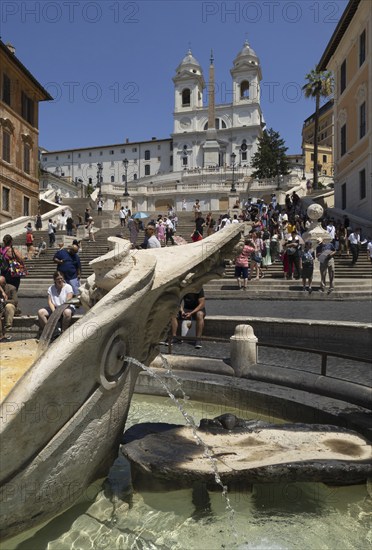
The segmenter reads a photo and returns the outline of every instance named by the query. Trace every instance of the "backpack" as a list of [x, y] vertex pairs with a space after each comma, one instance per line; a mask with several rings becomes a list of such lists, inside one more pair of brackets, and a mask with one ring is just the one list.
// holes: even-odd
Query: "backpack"
[[311, 253], [312, 252], [305, 252], [303, 255], [302, 259], [302, 263], [303, 267], [309, 267], [313, 265], [313, 257]]
[[292, 247], [287, 247], [286, 250], [287, 255], [290, 255], [291, 256], [296, 254], [297, 250], [296, 248], [291, 246]]
[[267, 247], [264, 241], [261, 249], [261, 253], [262, 257], [266, 257], [267, 253]]

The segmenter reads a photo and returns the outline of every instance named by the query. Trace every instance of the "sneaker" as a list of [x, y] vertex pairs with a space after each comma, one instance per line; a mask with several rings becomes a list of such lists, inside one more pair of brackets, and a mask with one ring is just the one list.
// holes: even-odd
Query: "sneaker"
[[320, 292], [324, 293], [325, 289], [321, 287], [319, 289]]
[[195, 349], [201, 349], [202, 347], [202, 345], [200, 341], [196, 341], [195, 344]]
[[5, 334], [1, 339], [0, 341], [2, 342], [6, 342], [11, 340], [12, 338], [12, 336], [8, 334]]
[[310, 286], [308, 290], [309, 294], [313, 293], [312, 292], [312, 288]]
[[306, 289], [305, 285], [302, 289], [303, 293], [304, 291], [305, 293]]
[[327, 293], [328, 295], [332, 293], [334, 289], [333, 288], [329, 288], [328, 292]]

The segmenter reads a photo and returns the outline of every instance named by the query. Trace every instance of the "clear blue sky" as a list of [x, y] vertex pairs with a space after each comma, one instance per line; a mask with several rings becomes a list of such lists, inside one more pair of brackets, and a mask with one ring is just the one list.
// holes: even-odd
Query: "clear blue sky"
[[302, 122], [313, 112], [314, 103], [302, 97], [301, 90], [305, 76], [318, 62], [347, 4], [347, 0], [300, 0], [194, 1], [59, 0], [3, 0], [1, 4], [1, 39], [14, 45], [19, 59], [56, 100], [42, 103], [40, 109], [40, 145], [51, 150], [120, 143], [127, 138], [131, 141], [158, 138], [168, 138], [173, 128], [173, 77], [177, 66], [190, 47], [203, 68], [207, 81], [210, 50], [214, 51], [217, 90], [216, 103], [231, 102], [231, 70], [233, 60], [247, 39], [260, 59], [262, 70], [262, 107], [267, 126], [276, 129], [285, 140], [290, 154], [300, 152]]

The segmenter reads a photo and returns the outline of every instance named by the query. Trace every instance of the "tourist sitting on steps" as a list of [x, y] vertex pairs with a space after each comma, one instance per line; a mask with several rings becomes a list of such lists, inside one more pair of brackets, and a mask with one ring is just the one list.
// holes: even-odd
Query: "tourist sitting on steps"
[[[11, 339], [11, 335], [8, 333], [12, 330], [14, 317], [18, 303], [17, 289], [12, 285], [7, 283], [4, 276], [0, 276], [0, 341], [3, 342], [7, 341]], [[5, 325], [3, 327], [3, 319]]]
[[41, 254], [45, 254], [47, 249], [47, 244], [45, 240], [41, 237], [37, 246], [37, 251], [35, 255], [36, 258], [39, 258]]
[[[45, 307], [38, 310], [38, 320], [41, 333], [42, 332], [50, 316], [57, 307], [64, 304], [73, 298], [73, 290], [71, 286], [65, 282], [63, 275], [58, 271], [53, 273], [54, 284], [48, 288], [48, 305]], [[75, 307], [72, 304], [64, 310], [62, 318], [62, 332], [66, 330], [70, 326], [72, 317], [75, 311]]]
[[202, 289], [197, 293], [189, 293], [185, 295], [181, 303], [178, 317], [171, 317], [171, 325], [172, 343], [178, 343], [177, 336], [178, 324], [178, 320], [182, 321], [189, 320], [196, 320], [196, 334], [195, 349], [202, 349], [201, 339], [204, 327], [204, 319], [206, 314], [205, 303], [205, 297], [204, 290]]

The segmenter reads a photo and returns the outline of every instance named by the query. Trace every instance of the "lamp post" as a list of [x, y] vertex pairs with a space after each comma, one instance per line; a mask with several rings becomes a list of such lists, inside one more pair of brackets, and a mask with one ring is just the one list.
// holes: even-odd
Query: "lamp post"
[[102, 194], [101, 195], [102, 183], [102, 173], [103, 167], [102, 163], [97, 163], [97, 185], [99, 189], [99, 193], [98, 194], [99, 198], [101, 198]]
[[305, 157], [303, 157], [302, 173], [302, 179], [303, 181], [306, 180], [305, 169]]
[[125, 190], [123, 196], [127, 197], [128, 195], [129, 197], [128, 188], [127, 176], [128, 170], [128, 166], [129, 162], [127, 158], [126, 157], [123, 161], [124, 168], [125, 172]]
[[235, 182], [235, 165], [236, 155], [233, 151], [230, 156], [232, 168], [232, 185], [230, 191], [232, 193], [236, 193]]

